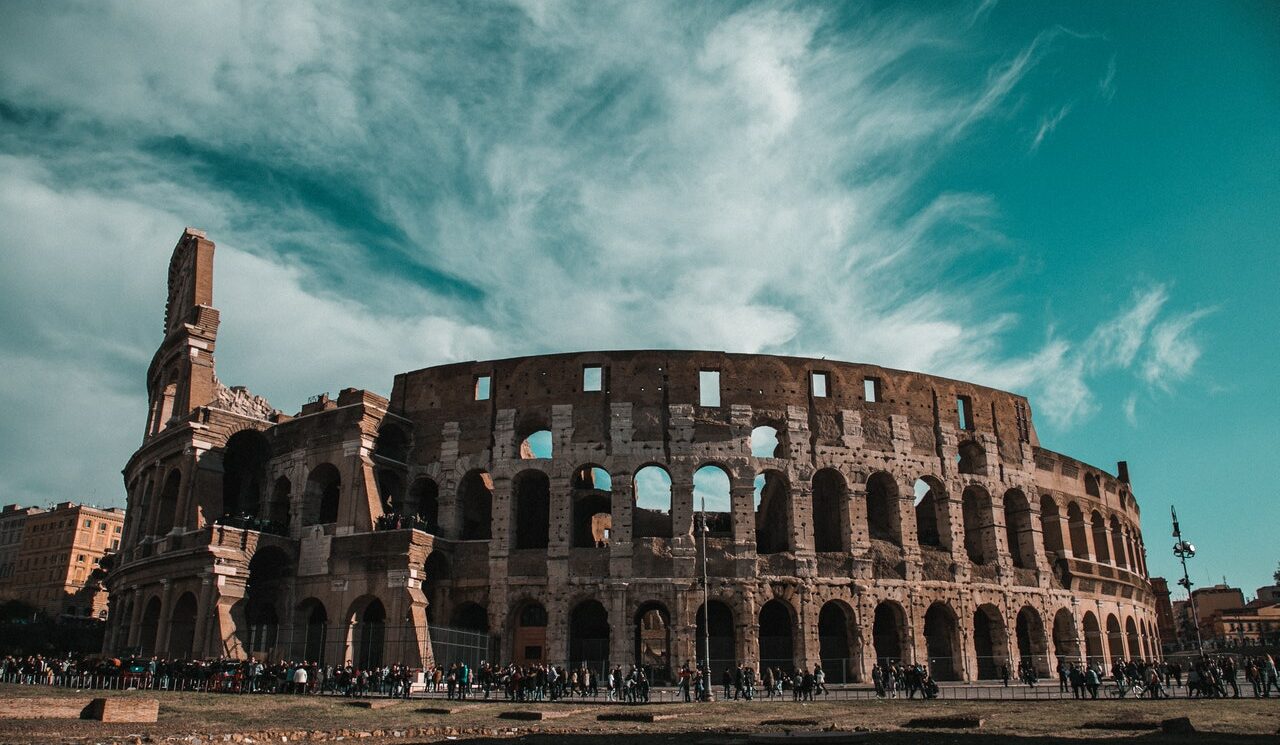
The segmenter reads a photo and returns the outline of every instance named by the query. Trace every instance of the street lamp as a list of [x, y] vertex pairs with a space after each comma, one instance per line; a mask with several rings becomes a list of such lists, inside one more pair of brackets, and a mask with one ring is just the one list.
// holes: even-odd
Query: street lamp
[[708, 586], [706, 536], [709, 530], [707, 523], [705, 509], [705, 497], [703, 497], [700, 510], [695, 520], [700, 536], [703, 607], [703, 635], [702, 642], [705, 671], [703, 678], [703, 684], [708, 700], [712, 699], [713, 684], [711, 673], [709, 645], [710, 625], [710, 615]]
[[1173, 550], [1174, 555], [1180, 559], [1183, 570], [1184, 577], [1176, 583], [1185, 588], [1188, 594], [1188, 604], [1191, 609], [1197, 649], [1202, 657], [1204, 653], [1203, 643], [1199, 623], [1198, 612], [1191, 593], [1192, 584], [1187, 567], [1187, 559], [1194, 557], [1196, 553], [1195, 545], [1183, 540], [1175, 508], [1171, 505], [1171, 512], [1173, 527], [1172, 535], [1175, 539]]

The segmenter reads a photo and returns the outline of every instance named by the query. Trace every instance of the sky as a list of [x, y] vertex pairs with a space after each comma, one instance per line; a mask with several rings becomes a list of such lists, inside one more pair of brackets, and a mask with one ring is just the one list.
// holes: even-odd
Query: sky
[[6, 2], [0, 10], [0, 501], [41, 505], [66, 500], [123, 504], [120, 470], [143, 436], [146, 368], [161, 338], [167, 259], [184, 226], [201, 227], [217, 243], [218, 375], [293, 413], [309, 395], [355, 385], [388, 394], [395, 373], [453, 361], [590, 349], [681, 348], [823, 356], [955, 377], [1028, 395], [1041, 444], [1109, 470], [1129, 461], [1153, 574], [1175, 575], [1167, 511], [1177, 504], [1185, 535], [1198, 546], [1192, 581], [1268, 585], [1279, 560], [1280, 501], [1270, 478], [1280, 451], [1280, 338], [1280, 7], [1272, 2], [545, 2], [510, 3], [126, 3]]

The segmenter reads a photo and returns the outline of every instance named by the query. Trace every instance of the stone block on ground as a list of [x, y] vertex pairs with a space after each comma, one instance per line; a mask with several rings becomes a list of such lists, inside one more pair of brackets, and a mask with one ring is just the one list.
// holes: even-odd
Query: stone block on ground
[[682, 715], [675, 713], [633, 712], [613, 712], [611, 713], [604, 713], [597, 716], [598, 721], [650, 723], [675, 719]]
[[1160, 722], [1160, 729], [1162, 733], [1178, 735], [1183, 734], [1196, 734], [1196, 730], [1188, 717], [1178, 717], [1164, 720]]
[[158, 699], [147, 698], [116, 697], [112, 698], [95, 698], [80, 713], [80, 719], [100, 721], [106, 723], [155, 723], [158, 719], [159, 703]]
[[397, 706], [403, 702], [399, 699], [371, 699], [369, 700], [362, 700], [350, 702], [347, 704], [352, 707], [377, 710], [391, 708]]
[[903, 726], [911, 728], [930, 728], [963, 729], [981, 728], [984, 722], [984, 718], [974, 715], [958, 715], [954, 716], [941, 716], [919, 717], [907, 721]]
[[584, 710], [578, 709], [541, 709], [539, 710], [516, 710], [503, 712], [498, 714], [498, 718], [526, 721], [542, 721], [561, 718], [570, 716]]
[[30, 698], [26, 697], [0, 698], [0, 720], [60, 718], [73, 719], [78, 718], [85, 707], [85, 698], [68, 698], [62, 699], [50, 697]]

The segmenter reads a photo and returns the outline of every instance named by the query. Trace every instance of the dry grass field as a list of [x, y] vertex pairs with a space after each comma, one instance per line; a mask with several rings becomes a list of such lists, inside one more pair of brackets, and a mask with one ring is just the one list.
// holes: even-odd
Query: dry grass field
[[[344, 699], [263, 695], [108, 693], [0, 685], [0, 697], [33, 697], [156, 696], [160, 702], [160, 721], [155, 724], [111, 724], [65, 719], [0, 719], [0, 743], [43, 743], [182, 742], [192, 745], [221, 742], [341, 741], [412, 743], [442, 741], [562, 743], [573, 745], [727, 742], [726, 735], [789, 730], [866, 730], [874, 733], [869, 743], [989, 743], [1114, 742], [1120, 739], [1157, 743], [1181, 739], [1150, 729], [1118, 729], [1114, 726], [1139, 726], [1188, 715], [1199, 733], [1184, 739], [1198, 743], [1277, 743], [1280, 726], [1280, 700], [1158, 701], [1137, 700], [1076, 702], [1066, 701], [850, 701], [797, 704], [789, 702], [718, 703], [698, 705], [668, 704], [635, 707], [586, 703], [549, 704], [473, 703], [454, 705], [448, 714], [423, 710], [451, 706], [444, 702], [415, 700], [373, 709], [358, 708]], [[981, 716], [984, 721], [981, 729], [961, 730], [906, 728], [909, 719], [957, 715]], [[652, 723], [598, 721], [599, 714], [626, 711], [677, 716]], [[499, 715], [514, 711], [547, 712], [550, 718], [540, 721], [511, 720]]]

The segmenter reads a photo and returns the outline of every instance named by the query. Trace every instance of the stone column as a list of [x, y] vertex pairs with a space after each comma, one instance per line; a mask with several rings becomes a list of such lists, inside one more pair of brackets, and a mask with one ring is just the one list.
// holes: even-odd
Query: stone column
[[[465, 473], [460, 473], [457, 467], [459, 440], [461, 429], [459, 422], [454, 421], [444, 423], [441, 431], [440, 460], [441, 470], [438, 523], [443, 537], [458, 539], [461, 535], [462, 512], [459, 492]], [[495, 441], [498, 436], [495, 428]]]
[[806, 670], [812, 671], [815, 665], [821, 664], [821, 644], [819, 632], [819, 616], [821, 608], [821, 599], [814, 597], [812, 593], [802, 588], [799, 596], [800, 604], [797, 621], [798, 625], [796, 641], [795, 657], [802, 662]]
[[611, 523], [609, 543], [610, 575], [615, 578], [628, 578], [632, 576], [634, 546], [633, 527], [635, 496], [634, 475], [628, 469], [611, 475], [612, 482], [611, 501]]
[[155, 655], [162, 657], [167, 656], [170, 627], [170, 617], [172, 605], [173, 584], [168, 578], [159, 580], [162, 587], [160, 608], [155, 641]]
[[636, 664], [640, 661], [635, 659], [633, 640], [636, 634], [636, 619], [629, 616], [627, 598], [628, 582], [616, 580], [610, 583], [607, 597], [603, 598], [610, 617], [609, 665], [622, 665], [625, 672], [630, 664]]

